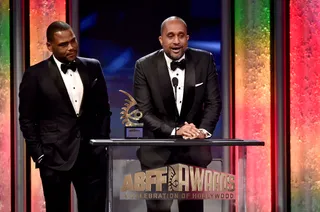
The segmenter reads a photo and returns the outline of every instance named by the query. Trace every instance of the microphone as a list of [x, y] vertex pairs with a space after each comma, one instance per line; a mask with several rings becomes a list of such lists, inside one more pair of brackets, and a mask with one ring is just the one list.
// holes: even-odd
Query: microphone
[[172, 79], [172, 83], [175, 89], [175, 97], [176, 99], [176, 95], [178, 83], [178, 78], [174, 77]]
[[176, 130], [178, 126], [178, 119], [179, 115], [177, 109], [177, 90], [178, 82], [178, 78], [174, 77], [172, 79], [172, 83], [174, 87], [174, 92], [175, 90], [174, 95], [176, 108], [175, 113], [175, 137], [177, 137], [177, 130]]

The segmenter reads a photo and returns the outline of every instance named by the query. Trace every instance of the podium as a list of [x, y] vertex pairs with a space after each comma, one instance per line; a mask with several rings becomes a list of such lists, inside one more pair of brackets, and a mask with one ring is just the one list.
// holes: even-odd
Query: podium
[[[97, 146], [105, 146], [107, 151], [107, 166], [108, 171], [107, 178], [107, 203], [106, 207], [108, 212], [123, 212], [148, 211], [137, 207], [143, 207], [145, 200], [149, 198], [166, 198], [172, 199], [189, 197], [188, 201], [192, 201], [192, 198], [203, 199], [205, 200], [204, 212], [209, 211], [230, 211], [229, 207], [234, 208], [239, 212], [246, 212], [246, 157], [247, 147], [252, 146], [264, 146], [265, 142], [254, 140], [228, 139], [197, 139], [193, 140], [173, 139], [91, 139], [90, 144]], [[172, 167], [177, 170], [176, 173], [186, 173], [186, 170], [190, 171], [190, 180], [195, 179], [197, 171], [199, 176], [202, 172], [205, 173], [205, 182], [188, 182], [188, 184], [201, 185], [203, 189], [191, 191], [191, 185], [189, 193], [179, 191], [174, 189], [170, 192], [163, 196], [163, 192], [158, 195], [156, 191], [151, 192], [149, 190], [144, 193], [139, 186], [139, 191], [126, 191], [124, 195], [124, 199], [120, 200], [122, 194], [115, 196], [114, 194], [119, 192], [120, 188], [119, 184], [130, 189], [134, 187], [130, 182], [136, 179], [135, 177], [130, 178], [129, 176], [142, 175], [146, 176], [147, 172], [142, 172], [139, 162], [135, 155], [135, 151], [142, 146], [177, 147], [189, 147], [210, 146], [213, 157], [213, 161], [219, 159], [223, 165], [222, 156], [215, 157], [215, 152], [222, 152], [222, 147], [236, 147], [236, 158], [237, 168], [234, 173], [224, 173], [213, 166], [211, 169], [209, 164], [206, 169], [190, 166], [187, 164], [176, 164], [173, 166], [163, 167], [162, 171], [172, 169]], [[114, 170], [118, 170], [122, 166], [127, 166], [131, 170], [127, 170], [127, 173], [115, 173]], [[132, 205], [125, 209], [115, 209], [120, 205]], [[232, 190], [232, 181], [235, 180], [234, 190]], [[135, 161], [128, 165], [127, 161]], [[138, 200], [139, 206], [133, 202]], [[171, 208], [171, 212], [179, 211]], [[221, 184], [216, 182], [222, 179]], [[119, 158], [123, 162], [119, 164]], [[146, 199], [138, 199], [139, 196]], [[114, 191], [115, 186], [119, 189]], [[168, 181], [164, 180], [163, 185]], [[127, 182], [126, 186], [124, 186], [124, 182]], [[155, 189], [155, 185], [153, 185], [152, 189]], [[178, 179], [186, 179], [184, 177]], [[116, 200], [117, 204], [114, 203]]]

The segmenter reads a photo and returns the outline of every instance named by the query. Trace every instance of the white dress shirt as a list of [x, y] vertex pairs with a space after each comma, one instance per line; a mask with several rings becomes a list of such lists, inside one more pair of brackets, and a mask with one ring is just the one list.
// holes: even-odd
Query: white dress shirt
[[[173, 90], [174, 95], [175, 93], [175, 89], [172, 83], [172, 80], [175, 76], [178, 80], [177, 92], [176, 96], [177, 100], [176, 101], [176, 106], [179, 114], [180, 116], [183, 99], [184, 90], [185, 74], [185, 70], [178, 68], [174, 71], [171, 68], [171, 62], [174, 60], [170, 59], [164, 52], [164, 55], [169, 73], [170, 78]], [[203, 129], [198, 129], [207, 136], [205, 137], [208, 138], [212, 136], [207, 130]], [[184, 55], [176, 62], [180, 62], [181, 60], [185, 59], [185, 55]], [[175, 127], [172, 131], [171, 135], [175, 135], [176, 131]]]
[[59, 61], [53, 56], [54, 59], [57, 65], [65, 85], [71, 102], [73, 106], [75, 112], [77, 116], [78, 116], [82, 100], [83, 96], [83, 84], [77, 68], [76, 71], [72, 71], [71, 69], [68, 69], [66, 73], [62, 72], [61, 68], [61, 64], [63, 64]]
[[[177, 100], [176, 101], [176, 106], [179, 114], [179, 116], [181, 112], [181, 108], [183, 101], [184, 85], [185, 77], [185, 70], [181, 70], [180, 68], [177, 68], [175, 71], [171, 70], [171, 65], [172, 59], [171, 59], [165, 54], [164, 53], [170, 77], [171, 83], [173, 90], [174, 95], [175, 93], [175, 89], [172, 83], [172, 80], [175, 76], [178, 80], [177, 92], [176, 96]], [[180, 62], [181, 60], [185, 59], [185, 55], [184, 55], [176, 62]]]

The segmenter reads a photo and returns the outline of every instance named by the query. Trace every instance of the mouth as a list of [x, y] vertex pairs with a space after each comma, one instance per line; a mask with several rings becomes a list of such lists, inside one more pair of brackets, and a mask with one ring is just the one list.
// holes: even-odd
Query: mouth
[[76, 52], [71, 52], [67, 54], [67, 57], [75, 57], [76, 56]]
[[177, 54], [181, 52], [182, 48], [183, 47], [175, 47], [171, 48], [171, 51], [175, 54]]

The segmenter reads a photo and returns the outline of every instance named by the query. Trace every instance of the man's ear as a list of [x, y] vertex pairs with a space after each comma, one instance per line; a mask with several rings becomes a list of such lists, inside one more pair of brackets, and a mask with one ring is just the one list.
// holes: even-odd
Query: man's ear
[[162, 46], [163, 41], [162, 40], [162, 36], [158, 36], [160, 37], [158, 38], [161, 45]]
[[51, 53], [52, 51], [52, 46], [50, 42], [47, 42], [46, 44], [47, 48]]

